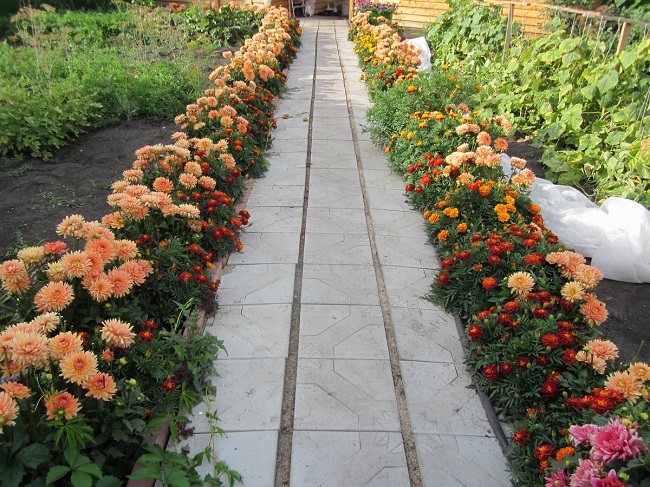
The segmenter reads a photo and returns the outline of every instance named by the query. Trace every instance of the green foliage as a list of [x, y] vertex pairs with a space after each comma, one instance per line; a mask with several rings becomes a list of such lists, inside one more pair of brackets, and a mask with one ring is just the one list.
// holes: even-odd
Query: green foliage
[[520, 42], [510, 51], [508, 64], [497, 66], [490, 71], [493, 79], [485, 90], [484, 106], [513, 116], [520, 131], [536, 133], [536, 143], [546, 148], [543, 159], [549, 170], [546, 175], [558, 183], [574, 185], [586, 183], [594, 187], [597, 199], [616, 194], [650, 205], [649, 161], [635, 156], [634, 148], [639, 146], [642, 135], [650, 130], [650, 116], [642, 111], [644, 98], [650, 88], [650, 79], [646, 74], [650, 68], [650, 40], [646, 39], [629, 47], [617, 57], [607, 57], [605, 43], [588, 36], [568, 37], [560, 28], [532, 42]]
[[227, 5], [218, 9], [201, 7], [193, 5], [188, 8], [180, 11], [177, 17], [179, 21], [186, 25], [188, 33], [193, 38], [206, 37], [217, 47], [239, 45], [248, 37], [252, 36], [259, 28], [263, 13], [243, 9], [233, 8]]
[[[500, 13], [502, 7], [494, 4], [476, 3], [471, 0], [446, 0], [449, 6], [449, 10], [438, 17], [434, 23], [428, 28], [427, 39], [432, 51], [435, 65], [442, 65], [459, 61], [463, 61], [467, 64], [485, 65], [493, 61], [503, 50], [507, 21]], [[518, 29], [516, 24], [513, 28], [513, 35], [517, 35]]]

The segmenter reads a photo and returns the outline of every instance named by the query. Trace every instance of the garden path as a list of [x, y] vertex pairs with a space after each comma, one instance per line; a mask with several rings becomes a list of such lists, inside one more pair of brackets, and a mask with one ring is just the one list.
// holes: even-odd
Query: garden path
[[438, 265], [425, 234], [421, 216], [405, 202], [401, 178], [389, 171], [384, 153], [374, 147], [362, 130], [365, 110], [369, 103], [347, 32], [347, 21], [319, 16], [303, 20], [302, 47], [288, 73], [287, 92], [278, 103], [270, 168], [265, 177], [255, 182], [247, 204], [252, 224], [242, 237], [244, 253], [231, 255], [222, 275], [218, 310], [206, 329], [224, 341], [228, 354], [218, 360], [217, 394], [194, 411], [195, 435], [172, 448], [188, 447], [193, 455], [211, 442], [209, 415], [216, 413], [226, 436], [214, 438], [218, 458], [242, 474], [244, 487], [293, 486], [467, 486], [500, 487], [509, 484], [505, 460], [491, 424], [462, 361], [463, 352], [455, 319], [424, 299]]

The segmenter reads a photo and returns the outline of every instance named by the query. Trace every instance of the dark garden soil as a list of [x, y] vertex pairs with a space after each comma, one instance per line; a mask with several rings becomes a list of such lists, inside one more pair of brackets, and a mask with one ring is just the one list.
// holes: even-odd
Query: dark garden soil
[[[10, 256], [12, 248], [21, 243], [33, 244], [50, 239], [56, 239], [55, 227], [67, 214], [82, 214], [88, 220], [99, 219], [111, 210], [106, 201], [110, 184], [121, 176], [122, 171], [130, 166], [135, 159], [135, 150], [146, 145], [171, 143], [170, 135], [177, 129], [171, 121], [137, 119], [85, 134], [56, 152], [50, 161], [27, 158], [19, 161], [0, 158], [0, 179], [2, 186], [0, 201], [0, 261]], [[606, 303], [611, 317], [601, 328], [619, 347], [621, 359], [625, 361], [634, 358], [650, 363], [650, 284], [633, 284], [604, 280], [595, 291], [598, 297]], [[526, 159], [537, 175], [543, 177], [544, 170], [538, 161], [540, 152], [525, 141], [512, 140], [508, 154]]]

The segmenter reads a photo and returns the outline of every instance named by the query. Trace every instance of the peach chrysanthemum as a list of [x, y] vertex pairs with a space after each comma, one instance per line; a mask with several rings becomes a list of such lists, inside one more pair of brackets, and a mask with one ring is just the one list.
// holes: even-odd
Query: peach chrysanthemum
[[34, 304], [39, 312], [48, 312], [53, 311], [58, 312], [64, 309], [73, 301], [74, 297], [73, 289], [68, 283], [62, 282], [51, 282], [47, 284], [36, 293], [34, 300]]
[[96, 374], [84, 383], [83, 387], [88, 390], [85, 396], [90, 396], [96, 399], [106, 401], [110, 401], [117, 391], [117, 388], [115, 382], [111, 376], [102, 372]]
[[46, 334], [55, 330], [59, 326], [60, 322], [60, 317], [55, 313], [49, 312], [37, 316], [29, 322], [42, 333]]
[[188, 189], [192, 189], [196, 186], [198, 181], [196, 176], [193, 175], [188, 173], [182, 173], [179, 177], [179, 181], [181, 185]]
[[24, 263], [18, 259], [14, 259], [3, 262], [0, 266], [0, 279], [3, 283], [8, 282], [17, 282], [25, 276], [27, 276], [27, 270]]
[[142, 262], [146, 262], [148, 265], [148, 262], [138, 259], [134, 259], [126, 262], [119, 267], [121, 269], [128, 273], [134, 285], [140, 285], [144, 283], [147, 277], [152, 270], [150, 264], [146, 269], [142, 264]]
[[101, 337], [108, 345], [116, 348], [125, 349], [130, 347], [134, 342], [135, 333], [132, 332], [132, 326], [118, 319], [110, 319], [104, 321], [102, 324]]
[[596, 356], [590, 352], [584, 351], [586, 350], [582, 350], [577, 353], [575, 357], [576, 361], [581, 362], [587, 363], [591, 364], [593, 368], [597, 373], [602, 374], [605, 372], [606, 366], [606, 361], [601, 358]]
[[608, 318], [608, 312], [604, 304], [593, 296], [594, 295], [586, 294], [583, 298], [584, 302], [579, 308], [585, 320], [589, 325], [594, 326], [602, 324]]
[[593, 289], [603, 278], [602, 271], [596, 267], [590, 265], [584, 264], [579, 264], [575, 270], [575, 279], [581, 283], [586, 290]]
[[612, 342], [608, 340], [598, 338], [589, 341], [585, 346], [587, 350], [596, 356], [605, 360], [612, 360], [618, 357], [618, 349], [616, 345]]
[[48, 345], [50, 356], [53, 360], [57, 361], [69, 354], [80, 352], [82, 351], [83, 344], [82, 340], [77, 333], [69, 332], [63, 332], [49, 339]]
[[11, 355], [13, 360], [22, 367], [37, 366], [41, 365], [46, 362], [47, 338], [43, 333], [25, 332], [17, 332], [14, 336], [11, 346]]
[[59, 364], [61, 372], [61, 376], [68, 381], [80, 385], [86, 381], [92, 376], [97, 373], [97, 357], [93, 352], [86, 351], [77, 352], [71, 353], [62, 357]]
[[119, 180], [114, 182], [111, 184], [111, 188], [115, 194], [123, 191], [130, 185], [130, 182], [126, 180]]
[[644, 384], [628, 372], [624, 371], [622, 372], [615, 372], [609, 375], [604, 385], [606, 390], [612, 390], [621, 393], [626, 400], [633, 404], [641, 397], [641, 391]]
[[63, 264], [59, 261], [48, 264], [46, 271], [46, 274], [49, 280], [53, 282], [64, 281], [66, 280], [66, 273]]
[[527, 161], [523, 159], [516, 157], [511, 157], [510, 162], [512, 166], [518, 169], [522, 170], [526, 167]]
[[139, 169], [126, 169], [128, 170], [124, 170], [122, 174], [124, 179], [130, 182], [137, 182], [141, 181], [144, 175], [143, 171]]
[[643, 362], [636, 362], [628, 367], [628, 372], [636, 378], [642, 381], [650, 381], [650, 366]]
[[61, 257], [60, 261], [66, 274], [66, 278], [82, 278], [90, 272], [92, 265], [92, 263], [85, 252], [79, 251], [70, 252]]
[[231, 169], [235, 167], [236, 163], [236, 162], [233, 156], [227, 153], [224, 153], [219, 156], [220, 158], [224, 163], [226, 167]]
[[130, 260], [136, 257], [138, 252], [137, 246], [135, 242], [131, 240], [123, 239], [114, 241], [116, 254], [117, 259], [123, 262]]
[[497, 151], [502, 152], [506, 151], [508, 148], [508, 143], [506, 139], [502, 138], [496, 138], [494, 142], [494, 146]]
[[85, 222], [85, 218], [81, 215], [76, 214], [65, 217], [58, 225], [56, 229], [57, 233], [66, 237], [74, 237], [78, 236], [77, 233], [82, 227]]
[[104, 238], [98, 238], [94, 239], [88, 240], [85, 246], [85, 250], [89, 253], [94, 253], [98, 254], [105, 263], [110, 261], [114, 259], [116, 255], [115, 240]]
[[491, 139], [490, 135], [486, 132], [485, 131], [481, 131], [477, 136], [477, 141], [480, 145], [485, 146], [489, 146], [491, 143]]
[[508, 277], [507, 285], [511, 290], [512, 292], [523, 295], [529, 293], [533, 288], [534, 284], [534, 280], [533, 276], [529, 273], [520, 271], [512, 274]]
[[117, 298], [123, 297], [129, 293], [133, 285], [133, 282], [129, 274], [125, 271], [119, 268], [115, 268], [110, 270], [107, 274], [107, 279], [111, 282], [112, 288], [112, 295]]
[[192, 161], [191, 161], [186, 164], [184, 168], [184, 172], [192, 175], [198, 178], [198, 177], [202, 175], [202, 169], [200, 164], [196, 162]]
[[2, 428], [6, 426], [13, 426], [18, 415], [19, 409], [17, 402], [8, 393], [3, 391], [4, 392], [0, 392], [0, 433], [2, 433]]
[[99, 302], [104, 302], [112, 296], [113, 292], [113, 285], [104, 272], [83, 283], [86, 289], [94, 301]]
[[196, 146], [197, 148], [204, 151], [204, 152], [209, 153], [214, 148], [214, 144], [212, 140], [208, 138], [203, 138], [198, 140], [197, 139]]
[[43, 246], [33, 246], [24, 248], [18, 251], [17, 256], [25, 265], [34, 265], [40, 263], [45, 257], [45, 251]]
[[50, 395], [46, 395], [44, 400], [46, 408], [47, 418], [51, 420], [64, 418], [68, 420], [76, 417], [81, 408], [78, 399], [66, 391]]
[[203, 188], [209, 190], [213, 190], [216, 186], [216, 182], [213, 178], [206, 176], [200, 176], [198, 180], [199, 185]]
[[191, 219], [197, 219], [200, 215], [200, 210], [196, 206], [189, 204], [179, 204], [178, 207], [178, 214], [186, 218]]
[[574, 302], [582, 298], [584, 294], [584, 289], [581, 283], [576, 281], [569, 281], [562, 286], [561, 293], [562, 297], [566, 300], [570, 302]]
[[67, 243], [60, 241], [52, 241], [54, 242], [49, 242], [43, 245], [44, 252], [47, 254], [61, 254], [67, 252]]
[[122, 214], [119, 212], [115, 212], [105, 215], [102, 219], [102, 223], [105, 227], [110, 228], [119, 229], [124, 227], [124, 220]]
[[153, 188], [155, 191], [164, 193], [168, 194], [172, 192], [174, 188], [172, 181], [167, 178], [163, 177], [157, 177], [153, 183]]
[[31, 392], [29, 388], [23, 384], [18, 382], [11, 381], [0, 384], [0, 388], [14, 399], [23, 399], [27, 398], [31, 396]]

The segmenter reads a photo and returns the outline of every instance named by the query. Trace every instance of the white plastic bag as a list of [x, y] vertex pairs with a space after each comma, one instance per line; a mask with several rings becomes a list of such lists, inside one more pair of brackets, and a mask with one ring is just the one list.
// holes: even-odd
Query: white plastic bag
[[428, 45], [427, 40], [423, 37], [419, 37], [412, 39], [406, 39], [404, 42], [414, 47], [420, 51], [419, 58], [421, 62], [417, 69], [421, 71], [427, 70], [431, 68], [431, 52]]
[[[633, 201], [617, 197], [610, 197], [599, 206], [572, 187], [556, 185], [544, 179], [536, 178], [531, 188], [530, 197], [539, 206], [547, 227], [556, 234], [563, 245], [592, 259], [591, 263], [603, 272], [604, 277], [614, 280], [635, 283], [650, 282], [650, 211], [640, 204]], [[510, 165], [509, 156], [503, 155], [504, 172], [508, 174]]]

